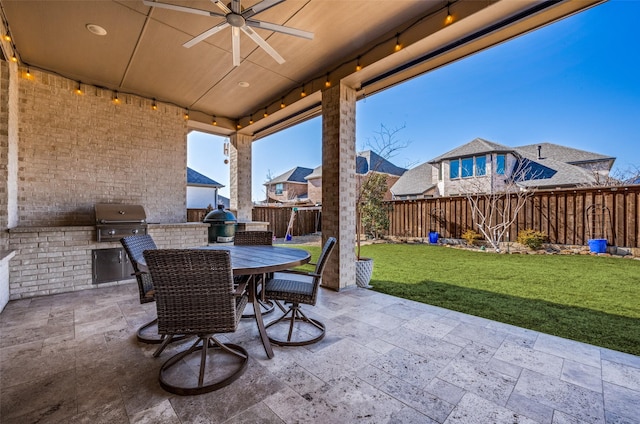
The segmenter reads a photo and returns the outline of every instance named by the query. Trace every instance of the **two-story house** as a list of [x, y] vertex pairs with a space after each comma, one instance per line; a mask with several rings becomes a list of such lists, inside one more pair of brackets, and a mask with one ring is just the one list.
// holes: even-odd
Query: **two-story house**
[[550, 143], [533, 144], [513, 148], [479, 138], [458, 147], [423, 164], [406, 173], [391, 189], [395, 199], [460, 195], [471, 192], [492, 193], [504, 191], [510, 187], [547, 189], [595, 185], [600, 177], [607, 176], [615, 160], [613, 157]]
[[279, 202], [283, 203], [307, 201], [307, 181], [305, 177], [312, 173], [313, 169], [302, 167], [295, 167], [282, 174], [275, 177], [264, 184], [266, 191], [268, 203]]
[[[383, 200], [392, 200], [392, 194], [389, 188], [395, 184], [398, 180], [407, 170], [397, 166], [392, 163], [371, 150], [367, 150], [357, 153], [356, 159], [356, 178], [358, 192], [363, 180], [370, 172], [382, 173], [386, 175], [387, 179], [387, 191]], [[318, 166], [306, 178], [308, 185], [308, 198], [311, 203], [318, 204], [322, 203], [322, 167]]]

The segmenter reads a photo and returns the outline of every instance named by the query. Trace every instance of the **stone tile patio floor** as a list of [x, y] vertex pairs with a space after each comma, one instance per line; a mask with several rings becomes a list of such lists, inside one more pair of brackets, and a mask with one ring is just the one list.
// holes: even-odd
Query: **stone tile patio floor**
[[349, 289], [338, 293], [322, 289], [318, 306], [308, 310], [327, 325], [327, 336], [322, 342], [306, 347], [275, 348], [275, 358], [267, 360], [253, 321], [246, 319], [228, 339], [245, 347], [252, 357], [243, 377], [224, 389], [200, 396], [182, 397], [167, 393], [159, 387], [157, 375], [161, 363], [183, 345], [173, 346], [158, 359], [151, 357], [154, 347], [137, 343], [134, 330], [155, 315], [155, 304], [139, 305], [135, 284], [123, 285], [10, 302], [0, 316], [0, 423], [354, 423], [640, 423], [640, 357], [625, 354], [361, 289]]

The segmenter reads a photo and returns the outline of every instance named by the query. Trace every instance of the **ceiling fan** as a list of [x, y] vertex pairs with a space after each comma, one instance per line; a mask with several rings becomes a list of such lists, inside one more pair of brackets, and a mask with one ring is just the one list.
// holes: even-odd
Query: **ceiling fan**
[[239, 0], [232, 0], [227, 6], [221, 0], [210, 0], [224, 13], [219, 13], [211, 11], [148, 0], [142, 0], [146, 6], [161, 8], [205, 16], [220, 17], [225, 20], [183, 44], [184, 47], [189, 48], [222, 30], [230, 26], [232, 31], [232, 54], [234, 67], [240, 65], [240, 31], [243, 32], [280, 64], [284, 63], [285, 59], [259, 35], [250, 27], [263, 29], [313, 40], [313, 33], [277, 24], [251, 19], [257, 14], [281, 3], [286, 0], [264, 0], [247, 9], [242, 8]]

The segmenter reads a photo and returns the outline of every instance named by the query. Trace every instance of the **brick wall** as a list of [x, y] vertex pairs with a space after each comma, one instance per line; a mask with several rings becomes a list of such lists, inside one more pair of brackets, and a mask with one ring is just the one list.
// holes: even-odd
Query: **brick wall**
[[159, 103], [157, 110], [152, 110], [150, 100], [120, 93], [118, 105], [112, 101], [114, 92], [82, 84], [83, 94], [75, 94], [78, 82], [32, 70], [33, 79], [20, 78], [19, 84], [18, 217], [18, 226], [57, 226], [93, 224], [93, 206], [97, 203], [115, 202], [143, 204], [150, 222], [186, 222], [186, 144], [187, 126], [180, 108]]
[[[4, 61], [0, 61], [0, 181], [5, 181], [0, 187], [0, 228], [6, 228], [8, 225], [8, 196], [7, 192], [8, 188], [6, 182], [8, 179], [8, 150], [9, 140], [8, 136], [9, 124], [9, 109], [8, 105], [9, 87], [9, 67], [8, 63]], [[3, 235], [0, 239], [0, 249], [6, 248], [6, 237]]]
[[[20, 227], [9, 230], [9, 248], [15, 251], [15, 257], [11, 260], [9, 270], [9, 288], [11, 300], [93, 288], [133, 282], [130, 279], [93, 285], [92, 250], [122, 247], [119, 242], [96, 243], [95, 226], [69, 226], [67, 227]], [[186, 223], [182, 224], [166, 224], [150, 225], [148, 230], [159, 248], [182, 248], [207, 245], [208, 236], [208, 224], [196, 223]]]

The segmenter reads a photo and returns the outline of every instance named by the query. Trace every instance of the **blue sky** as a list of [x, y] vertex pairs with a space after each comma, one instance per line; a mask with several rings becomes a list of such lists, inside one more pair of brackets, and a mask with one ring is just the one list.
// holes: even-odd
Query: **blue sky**
[[[640, 165], [640, 26], [636, 18], [640, 15], [640, 0], [611, 0], [584, 12], [500, 45], [359, 101], [356, 112], [356, 138], [359, 151], [383, 124], [388, 128], [405, 127], [397, 133], [397, 139], [411, 143], [391, 160], [398, 166], [417, 165], [478, 137], [509, 146], [547, 142], [560, 144], [616, 157], [615, 169], [625, 170]], [[253, 143], [252, 200], [264, 200], [264, 184], [269, 174], [276, 176], [296, 166], [313, 168], [321, 164], [321, 118], [316, 118]], [[224, 162], [222, 138], [193, 132], [189, 135], [188, 166], [225, 185], [221, 195], [229, 196], [229, 168]]]

